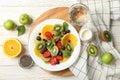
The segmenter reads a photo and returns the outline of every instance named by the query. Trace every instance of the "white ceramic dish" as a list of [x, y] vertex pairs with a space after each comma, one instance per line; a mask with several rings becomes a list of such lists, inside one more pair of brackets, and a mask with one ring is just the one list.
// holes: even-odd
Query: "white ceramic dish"
[[41, 67], [41, 68], [51, 71], [58, 71], [63, 70], [71, 66], [77, 59], [80, 53], [81, 42], [80, 41], [79, 35], [75, 29], [72, 25], [68, 23], [69, 25], [69, 29], [71, 32], [71, 33], [75, 35], [78, 41], [76, 47], [75, 47], [73, 52], [71, 56], [66, 62], [58, 64], [59, 65], [53, 65], [44, 63], [44, 61], [40, 58], [35, 55], [34, 50], [34, 44], [35, 46], [34, 40], [38, 34], [46, 24], [54, 24], [52, 25], [59, 23], [57, 24], [61, 24], [66, 21], [58, 19], [49, 19], [47, 20], [46, 20], [37, 25], [33, 31], [32, 32], [30, 36], [29, 43], [29, 52], [31, 56], [35, 63]]

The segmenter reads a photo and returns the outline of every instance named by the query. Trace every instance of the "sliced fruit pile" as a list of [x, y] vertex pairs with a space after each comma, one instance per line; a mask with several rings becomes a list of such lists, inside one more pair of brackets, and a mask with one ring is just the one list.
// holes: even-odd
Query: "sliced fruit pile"
[[44, 26], [41, 32], [36, 38], [35, 41], [35, 54], [41, 58], [44, 62], [49, 63], [52, 65], [55, 65], [65, 61], [70, 57], [74, 49], [74, 48], [76, 45], [77, 38], [72, 34], [71, 34], [69, 29], [67, 28], [69, 27], [67, 23], [65, 22], [63, 22], [63, 24], [48, 25]]

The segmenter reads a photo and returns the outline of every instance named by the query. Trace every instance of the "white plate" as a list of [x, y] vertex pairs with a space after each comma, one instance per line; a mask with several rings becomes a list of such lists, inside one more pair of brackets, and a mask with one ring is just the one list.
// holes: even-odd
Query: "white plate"
[[68, 23], [69, 25], [69, 29], [71, 32], [71, 33], [75, 35], [78, 41], [76, 47], [75, 47], [73, 52], [71, 56], [66, 62], [58, 64], [59, 65], [53, 65], [44, 63], [43, 59], [42, 61], [41, 58], [37, 57], [34, 52], [34, 47], [35, 45], [34, 40], [38, 34], [46, 24], [54, 24], [52, 25], [57, 24], [61, 24], [66, 21], [58, 19], [49, 19], [47, 20], [46, 20], [37, 25], [33, 31], [32, 32], [30, 36], [29, 43], [29, 52], [31, 56], [35, 63], [41, 67], [41, 68], [51, 71], [58, 71], [63, 70], [71, 66], [77, 59], [80, 53], [80, 47], [81, 47], [79, 35], [75, 29], [72, 25]]

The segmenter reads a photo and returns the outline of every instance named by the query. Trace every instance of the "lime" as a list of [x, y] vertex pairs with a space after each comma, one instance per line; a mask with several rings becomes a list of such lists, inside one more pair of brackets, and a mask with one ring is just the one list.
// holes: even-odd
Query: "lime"
[[31, 21], [31, 19], [28, 14], [21, 14], [19, 18], [19, 22], [24, 25], [29, 24]]
[[4, 28], [7, 30], [13, 30], [16, 26], [16, 24], [11, 20], [9, 19], [5, 21], [4, 24]]

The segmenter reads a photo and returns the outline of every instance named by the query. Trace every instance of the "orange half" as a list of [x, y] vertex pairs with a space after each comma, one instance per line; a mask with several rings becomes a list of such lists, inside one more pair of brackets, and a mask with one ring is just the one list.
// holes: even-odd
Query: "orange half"
[[3, 50], [5, 54], [9, 57], [14, 58], [12, 57], [17, 57], [22, 51], [22, 45], [17, 39], [13, 38], [9, 39], [8, 39], [4, 42], [3, 46]]
[[62, 44], [65, 45], [66, 43], [70, 43], [71, 44], [73, 48], [77, 45], [77, 40], [76, 36], [72, 35], [74, 34], [69, 33], [65, 35], [62, 40]]
[[46, 38], [45, 33], [48, 32], [52, 32], [50, 33], [55, 34], [55, 32], [53, 30], [53, 25], [49, 24], [48, 24], [44, 26], [41, 32], [42, 36], [42, 37]]

